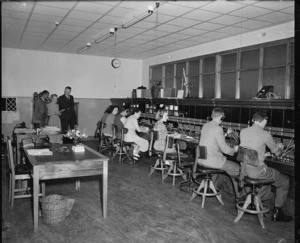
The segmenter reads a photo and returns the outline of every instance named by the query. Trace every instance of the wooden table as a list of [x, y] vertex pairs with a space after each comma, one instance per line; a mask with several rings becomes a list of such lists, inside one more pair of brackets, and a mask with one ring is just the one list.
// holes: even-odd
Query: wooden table
[[46, 137], [44, 136], [49, 136], [51, 144], [52, 143], [62, 143], [63, 134], [52, 134], [46, 135], [42, 134], [38, 135], [37, 134], [36, 132], [32, 133], [15, 133], [16, 139], [16, 152], [17, 160], [16, 158], [17, 164], [20, 164], [21, 162], [21, 144], [23, 139], [25, 139], [32, 138], [33, 140], [34, 141], [39, 138]]
[[[107, 218], [107, 191], [108, 183], [107, 185], [108, 173], [108, 162], [109, 158], [84, 145], [85, 152], [72, 152], [72, 144], [53, 144], [50, 149], [53, 153], [53, 155], [43, 156], [32, 156], [28, 154], [28, 149], [25, 149], [25, 153], [29, 161], [33, 168], [33, 206], [34, 228], [36, 232], [38, 228], [38, 204], [39, 182], [41, 180], [45, 180], [62, 178], [81, 177], [88, 176], [103, 175], [103, 200], [102, 204], [103, 212], [103, 218]], [[69, 152], [59, 153], [58, 149], [64, 146], [68, 148]]]

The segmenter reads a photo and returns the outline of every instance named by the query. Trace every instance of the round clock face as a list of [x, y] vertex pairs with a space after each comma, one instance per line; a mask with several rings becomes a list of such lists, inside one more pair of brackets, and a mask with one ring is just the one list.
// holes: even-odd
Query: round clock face
[[115, 59], [112, 60], [111, 64], [114, 68], [118, 68], [122, 65], [121, 64], [120, 60], [115, 58]]

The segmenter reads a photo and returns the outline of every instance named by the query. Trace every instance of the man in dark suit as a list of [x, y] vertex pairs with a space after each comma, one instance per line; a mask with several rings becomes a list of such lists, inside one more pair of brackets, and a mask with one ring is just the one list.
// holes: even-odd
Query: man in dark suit
[[69, 124], [71, 129], [72, 129], [77, 125], [77, 121], [76, 114], [74, 108], [74, 99], [72, 95], [70, 95], [71, 91], [71, 87], [67, 86], [64, 91], [64, 95], [62, 95], [59, 97], [57, 102], [59, 106], [59, 109], [61, 113], [60, 117], [61, 121], [61, 128], [62, 133], [66, 133], [68, 130], [68, 128]]
[[35, 128], [38, 128], [45, 127], [46, 123], [47, 115], [47, 111], [46, 100], [48, 99], [49, 95], [49, 91], [45, 90], [42, 93], [41, 91], [40, 97], [35, 101], [34, 106], [32, 122], [33, 123]]

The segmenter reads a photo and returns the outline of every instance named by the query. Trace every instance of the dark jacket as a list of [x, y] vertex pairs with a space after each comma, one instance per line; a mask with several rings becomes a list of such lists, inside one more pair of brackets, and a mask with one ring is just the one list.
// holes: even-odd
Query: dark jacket
[[58, 103], [60, 111], [64, 109], [65, 110], [61, 112], [61, 117], [70, 117], [75, 116], [74, 103], [74, 99], [72, 95], [71, 94], [69, 100], [65, 95], [61, 95], [58, 99], [57, 103]]
[[42, 128], [43, 127], [44, 127], [46, 122], [47, 114], [47, 107], [45, 101], [43, 101], [41, 97], [35, 101], [33, 115], [32, 122], [35, 123], [40, 123]]

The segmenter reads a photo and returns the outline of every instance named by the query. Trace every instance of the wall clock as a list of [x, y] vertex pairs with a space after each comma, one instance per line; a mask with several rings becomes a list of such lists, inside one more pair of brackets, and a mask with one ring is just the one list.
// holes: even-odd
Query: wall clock
[[121, 65], [121, 61], [119, 59], [115, 58], [111, 61], [111, 63], [112, 67], [117, 68], [119, 68]]

